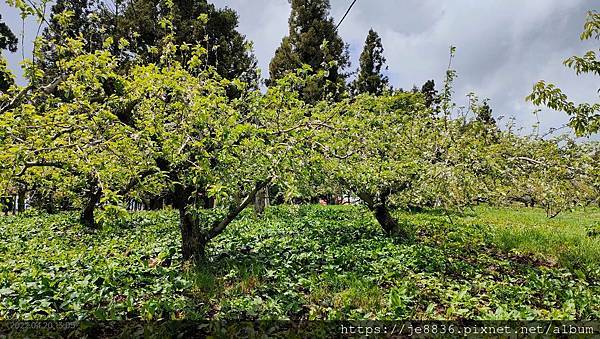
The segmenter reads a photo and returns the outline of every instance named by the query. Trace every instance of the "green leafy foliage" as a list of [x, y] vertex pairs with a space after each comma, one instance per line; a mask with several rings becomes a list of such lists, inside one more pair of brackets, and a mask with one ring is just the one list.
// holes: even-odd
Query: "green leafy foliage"
[[[5, 211], [13, 197], [29, 195], [33, 205], [51, 212], [80, 209], [79, 222], [72, 213], [48, 215], [32, 211], [0, 220], [0, 269], [0, 319], [384, 319], [598, 319], [598, 250], [596, 211], [586, 206], [597, 204], [600, 190], [600, 151], [597, 143], [577, 143], [567, 136], [550, 139], [497, 127], [490, 107], [471, 93], [466, 111], [452, 100], [455, 72], [451, 67], [456, 48], [450, 47], [450, 61], [441, 95], [437, 95], [433, 81], [410, 93], [384, 90], [382, 47], [374, 33], [367, 42], [362, 81], [376, 74], [377, 84], [354, 97], [345, 99], [343, 69], [348, 63], [346, 48], [328, 15], [329, 1], [293, 2], [289, 33], [273, 60], [268, 91], [262, 93], [242, 70], [253, 58], [235, 57], [244, 38], [234, 30], [238, 19], [233, 11], [216, 11], [204, 1], [137, 1], [145, 10], [128, 37], [104, 35], [86, 0], [57, 6], [74, 5], [52, 17], [53, 37], [34, 43], [34, 57], [23, 64], [28, 85], [18, 87], [3, 61], [0, 65], [0, 188]], [[366, 207], [277, 206], [257, 220], [244, 210], [271, 185], [280, 202], [305, 201], [317, 196], [352, 193], [363, 201]], [[129, 213], [127, 205], [151, 197], [174, 209], [145, 213]], [[558, 89], [546, 94], [541, 84], [539, 101], [558, 108], [571, 105]], [[593, 54], [568, 62], [579, 72], [593, 72]], [[161, 14], [148, 36], [135, 35], [156, 9]], [[43, 15], [33, 3], [16, 2], [24, 15]], [[215, 57], [224, 42], [232, 42], [232, 54], [223, 59]], [[541, 208], [522, 211], [514, 208], [515, 200]], [[206, 31], [222, 24], [227, 34], [210, 36]], [[597, 24], [586, 24], [586, 37], [597, 36]], [[77, 30], [93, 26], [88, 40]], [[483, 201], [495, 207], [472, 209]], [[584, 107], [585, 119], [595, 106]], [[581, 128], [593, 132], [593, 122]], [[236, 66], [219, 60], [240, 61]]]
[[35, 214], [23, 217], [4, 218], [2, 222], [2, 257], [8, 259], [2, 261], [0, 272], [2, 300], [0, 318], [7, 319], [102, 319], [106, 320], [136, 318], [141, 319], [177, 319], [187, 302], [183, 292], [192, 285], [180, 275], [180, 268], [171, 264], [176, 260], [179, 244], [175, 237], [167, 236], [177, 229], [166, 225], [176, 225], [173, 214], [156, 213], [136, 216], [129, 220], [126, 227], [112, 227], [98, 233], [91, 233], [78, 224], [75, 215], [57, 215]]
[[[544, 214], [541, 210], [476, 208], [476, 212], [453, 216], [454, 223], [436, 209], [416, 214], [395, 213], [395, 217], [415, 235], [411, 242], [398, 242], [386, 236], [361, 206], [280, 206], [268, 209], [263, 220], [257, 220], [247, 212], [208, 248], [209, 265], [193, 268], [182, 264], [176, 213], [170, 211], [137, 213], [123, 222], [91, 234], [81, 227], [73, 214], [50, 215], [33, 213], [19, 217], [4, 217], [0, 224], [1, 254], [5, 259], [0, 264], [0, 319], [348, 319], [596, 319], [600, 314], [597, 299], [600, 292], [598, 264], [599, 239], [588, 239], [588, 259], [571, 266], [584, 253], [578, 252], [576, 239], [584, 240], [586, 226], [599, 222], [597, 209], [564, 215], [554, 227], [569, 227], [574, 240], [548, 251], [553, 240], [550, 228], [547, 237], [528, 237], [503, 230], [511, 225], [511, 213], [515, 213], [531, 227], [544, 229]], [[573, 252], [572, 256], [553, 257], [565, 247]], [[526, 240], [546, 249], [545, 254], [521, 241]]]
[[[532, 93], [526, 98], [536, 105], [543, 105], [549, 108], [567, 113], [571, 118], [570, 125], [578, 135], [589, 135], [600, 131], [600, 103], [585, 103], [577, 104], [569, 100], [566, 94], [554, 84], [548, 84], [542, 80], [535, 84]], [[575, 70], [576, 74], [588, 73], [592, 75], [600, 76], [600, 62], [598, 59], [597, 52], [592, 50], [581, 56], [574, 56], [564, 61], [565, 66]], [[584, 30], [581, 36], [581, 40], [585, 40], [592, 39], [600, 41], [600, 34], [598, 34], [600, 25], [600, 14], [596, 11], [590, 11], [584, 26]]]
[[[65, 73], [49, 87], [19, 89], [22, 93], [31, 91], [28, 100], [12, 107], [6, 106], [0, 127], [4, 132], [3, 141], [0, 145], [6, 165], [3, 169], [5, 190], [16, 182], [21, 182], [29, 186], [39, 184], [38, 177], [53, 182], [54, 194], [74, 192], [72, 205], [85, 206], [91, 200], [98, 204], [97, 192], [109, 193], [122, 191], [143, 170], [148, 169], [151, 164], [145, 154], [139, 151], [140, 141], [123, 115], [124, 98], [127, 78], [117, 73], [117, 61], [108, 51], [86, 52], [81, 40], [67, 39], [61, 49], [68, 49], [73, 57], [66, 59], [62, 65]], [[54, 91], [60, 91], [60, 96]], [[113, 203], [119, 201], [104, 201]]]

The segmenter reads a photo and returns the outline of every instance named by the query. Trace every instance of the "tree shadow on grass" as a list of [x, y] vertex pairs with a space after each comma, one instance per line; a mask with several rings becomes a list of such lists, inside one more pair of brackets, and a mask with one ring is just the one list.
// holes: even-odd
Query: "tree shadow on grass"
[[[536, 256], [501, 250], [486, 240], [485, 228], [460, 222], [427, 229], [439, 217], [445, 217], [445, 212], [436, 210], [426, 213], [434, 217], [433, 221], [413, 223], [410, 217], [399, 219], [415, 236], [407, 241], [397, 241], [385, 235], [372, 216], [355, 221], [342, 215], [315, 220], [314, 214], [308, 213], [304, 216], [296, 216], [281, 225], [268, 224], [273, 220], [257, 221], [260, 225], [254, 225], [259, 231], [226, 233], [211, 249], [210, 261], [200, 274], [196, 282], [200, 298], [218, 303], [232, 299], [245, 300], [264, 297], [288, 305], [298, 301], [302, 306], [287, 311], [286, 316], [296, 319], [307, 318], [310, 309], [319, 309], [321, 304], [332, 312], [351, 312], [358, 305], [355, 296], [369, 290], [383, 299], [401, 287], [412, 286], [421, 300], [411, 306], [414, 312], [427, 310], [428, 303], [437, 303], [441, 310], [451, 307], [445, 296], [453, 293], [458, 286], [466, 289], [474, 301], [463, 306], [474, 312], [489, 302], [477, 297], [478, 293], [485, 293], [496, 302], [510, 304], [517, 308], [517, 302], [527, 302], [529, 306], [538, 309], [547, 308], [542, 299], [535, 301], [511, 301], [510, 293], [542, 295], [550, 288], [555, 290], [568, 289], [568, 282], [555, 278], [565, 273], [552, 262]], [[266, 308], [246, 316], [261, 318], [272, 315]], [[220, 305], [212, 305], [206, 316], [212, 319], [220, 310]], [[540, 277], [555, 284], [548, 288], [530, 277]], [[556, 294], [554, 301], [558, 306], [566, 302], [566, 296]], [[428, 284], [435, 284], [432, 290]], [[228, 313], [218, 315], [227, 317]]]

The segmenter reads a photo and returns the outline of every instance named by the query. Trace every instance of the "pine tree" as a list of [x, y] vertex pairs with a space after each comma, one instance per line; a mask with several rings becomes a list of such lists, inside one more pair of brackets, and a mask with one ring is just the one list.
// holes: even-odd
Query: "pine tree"
[[495, 126], [496, 125], [496, 121], [493, 117], [491, 108], [486, 101], [480, 106], [476, 112], [477, 117], [476, 117], [478, 121], [482, 122], [483, 124], [491, 126]]
[[[44, 36], [46, 40], [51, 41], [83, 35], [89, 51], [101, 48], [106, 38], [112, 38], [113, 42], [112, 53], [126, 59], [135, 59], [141, 63], [158, 62], [159, 54], [153, 53], [151, 47], [159, 45], [168, 32], [158, 23], [169, 15], [173, 26], [175, 44], [202, 45], [207, 51], [205, 64], [216, 68], [217, 73], [228, 79], [238, 78], [254, 84], [259, 80], [256, 70], [257, 61], [251, 50], [251, 46], [244, 36], [237, 31], [239, 20], [236, 12], [230, 8], [219, 9], [205, 0], [172, 0], [172, 11], [166, 4], [166, 0], [114, 0], [109, 2], [100, 0], [58, 0], [52, 8], [50, 26], [45, 29]], [[67, 10], [74, 12], [66, 28], [61, 26], [55, 16]], [[44, 51], [47, 68], [52, 68], [52, 62], [56, 59], [55, 51], [48, 49]], [[189, 59], [191, 52], [180, 51], [179, 56], [181, 62], [185, 65]], [[119, 47], [119, 41], [122, 37], [129, 42], [128, 46]]]
[[[105, 6], [96, 0], [57, 0], [51, 9], [49, 24], [44, 30], [43, 35], [44, 39], [54, 42], [63, 40], [66, 38], [75, 38], [83, 36], [88, 52], [102, 47], [103, 39], [107, 36], [108, 32], [103, 34], [105, 27], [101, 30], [100, 26], [109, 24], [107, 22], [101, 23], [100, 11], [107, 10]], [[58, 17], [67, 11], [72, 12], [68, 21], [60, 21]]]
[[[56, 46], [62, 44], [68, 38], [75, 38], [82, 37], [85, 44], [85, 48], [89, 53], [102, 48], [104, 39], [109, 35], [105, 27], [112, 23], [107, 21], [100, 13], [107, 10], [98, 0], [57, 0], [55, 4], [52, 6], [48, 25], [44, 30], [42, 34], [43, 38], [43, 43], [41, 49], [43, 55], [42, 60], [39, 61], [44, 72], [44, 78], [41, 82], [49, 83], [55, 80], [61, 73], [60, 67], [57, 63], [58, 59], [69, 57], [70, 50], [63, 50], [68, 55], [59, 55]], [[60, 16], [65, 14], [67, 11], [71, 13], [68, 20], [63, 20]]]
[[387, 69], [385, 66], [386, 60], [383, 54], [384, 50], [381, 40], [377, 32], [372, 29], [371, 28], [365, 41], [365, 45], [360, 57], [360, 66], [357, 79], [353, 82], [352, 87], [354, 94], [367, 93], [375, 95], [380, 95], [388, 87], [389, 83], [388, 77], [382, 74], [382, 70]]
[[[207, 53], [205, 61], [207, 65], [215, 67], [217, 72], [222, 76], [229, 79], [238, 78], [254, 84], [258, 79], [256, 69], [257, 61], [251, 50], [251, 45], [242, 34], [237, 31], [239, 20], [237, 13], [229, 8], [219, 9], [205, 0], [173, 0], [173, 12], [169, 13], [168, 9], [163, 0], [131, 0], [126, 6], [125, 12], [119, 21], [119, 32], [131, 42], [130, 52], [148, 62], [154, 62], [159, 57], [149, 52], [149, 47], [158, 45], [167, 32], [158, 23], [160, 19], [172, 13], [172, 20], [175, 43], [180, 44], [200, 45], [206, 49]], [[181, 53], [181, 60], [185, 65], [190, 55], [185, 53]]]
[[435, 88], [435, 84], [434, 80], [428, 80], [422, 87], [421, 92], [424, 96], [425, 98], [425, 102], [427, 107], [435, 110], [437, 106], [440, 102], [440, 99], [436, 89]]
[[[327, 68], [328, 75], [324, 81], [307, 84], [302, 93], [304, 100], [308, 102], [314, 102], [330, 96], [335, 100], [339, 99], [345, 90], [345, 81], [348, 75], [343, 73], [344, 69], [350, 65], [349, 59], [348, 48], [337, 33], [333, 19], [329, 16], [330, 4], [329, 0], [290, 0], [291, 6], [291, 14], [289, 20], [289, 35], [283, 38], [281, 45], [276, 51], [269, 68], [271, 81], [280, 78], [289, 72], [301, 68], [303, 64], [307, 64], [316, 72]], [[333, 61], [333, 67], [329, 66]]]
[[9, 51], [14, 52], [17, 50], [17, 46], [18, 40], [10, 29], [6, 23], [2, 22], [2, 17], [0, 14], [0, 50], [8, 49]]
[[6, 98], [2, 98], [2, 96], [14, 83], [14, 78], [11, 72], [9, 71], [7, 63], [4, 57], [0, 55], [0, 106], [3, 105]]
[[[2, 17], [0, 14], [0, 51], [1, 51], [6, 49], [14, 53], [17, 49], [18, 40], [10, 29], [5, 23], [1, 21]], [[14, 82], [12, 75], [8, 70], [7, 63], [5, 59], [0, 55], [0, 94], [7, 91]]]

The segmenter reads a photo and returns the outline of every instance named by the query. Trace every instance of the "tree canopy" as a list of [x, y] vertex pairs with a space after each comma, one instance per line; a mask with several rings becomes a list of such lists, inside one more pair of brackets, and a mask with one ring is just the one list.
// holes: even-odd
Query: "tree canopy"
[[[218, 69], [219, 56], [211, 65], [210, 53], [219, 50], [201, 38], [212, 15], [224, 21], [225, 30], [241, 39], [233, 30], [238, 18], [229, 11], [210, 14], [213, 9], [195, 3], [166, 1], [164, 7], [152, 5], [147, 10], [161, 9], [161, 19], [145, 57], [138, 41], [130, 44], [127, 38], [103, 33], [102, 20], [98, 21], [98, 43], [93, 45], [72, 21], [76, 11], [89, 11], [90, 2], [62, 3], [74, 7], [53, 15], [55, 26], [47, 31], [47, 40], [33, 45], [36, 60], [43, 59], [44, 52], [51, 51], [51, 63], [28, 61], [24, 62], [26, 85], [7, 84], [0, 97], [0, 187], [4, 192], [29, 191], [38, 204], [80, 210], [80, 222], [92, 230], [127, 214], [128, 202], [141, 200], [144, 196], [159, 196], [179, 213], [182, 255], [185, 260], [202, 261], [207, 244], [221, 234], [256, 197], [259, 192], [271, 185], [277, 188], [284, 203], [311, 198], [318, 192], [350, 192], [364, 202], [387, 235], [406, 240], [411, 233], [393, 217], [392, 208], [440, 208], [444, 211], [462, 210], [480, 202], [500, 205], [524, 198], [544, 207], [549, 218], [564, 210], [591, 203], [598, 200], [598, 148], [592, 144], [580, 145], [568, 137], [546, 139], [538, 135], [520, 135], [509, 126], [503, 131], [497, 126], [487, 101], [480, 102], [474, 94], [469, 96], [468, 116], [452, 99], [455, 71], [449, 66], [442, 91], [438, 96], [433, 81], [411, 92], [384, 91], [386, 81], [381, 72], [384, 60], [376, 32], [369, 33], [357, 85], [366, 91], [351, 97], [342, 95], [343, 75], [339, 72], [347, 57], [344, 44], [335, 32], [327, 1], [293, 2], [289, 43], [299, 63], [271, 79], [267, 91], [263, 93], [243, 72], [228, 73]], [[178, 33], [185, 20], [195, 20], [192, 43]], [[26, 13], [40, 13], [19, 1]], [[331, 41], [317, 35], [329, 32]], [[197, 10], [198, 18], [186, 15]]]

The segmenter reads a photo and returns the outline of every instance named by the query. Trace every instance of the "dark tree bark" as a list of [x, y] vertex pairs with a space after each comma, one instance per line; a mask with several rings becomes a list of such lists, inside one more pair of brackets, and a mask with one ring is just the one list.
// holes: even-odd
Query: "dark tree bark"
[[256, 183], [255, 187], [247, 196], [240, 205], [233, 206], [229, 211], [225, 218], [220, 221], [214, 223], [210, 231], [208, 232], [207, 237], [209, 240], [214, 238], [223, 232], [230, 223], [247, 207], [253, 202], [258, 192], [259, 191], [264, 188], [268, 185], [271, 179], [269, 179], [264, 181]]
[[374, 209], [375, 218], [379, 223], [387, 234], [401, 238], [407, 238], [407, 234], [405, 230], [401, 227], [399, 225], [397, 221], [391, 214], [387, 206], [383, 205], [377, 205]]
[[102, 191], [97, 178], [94, 178], [89, 180], [89, 187], [86, 193], [86, 198], [85, 205], [81, 214], [80, 218], [80, 222], [86, 227], [94, 229], [98, 227], [97, 223], [95, 221], [94, 213], [97, 206], [102, 196]]
[[201, 233], [197, 220], [188, 212], [188, 207], [192, 202], [191, 196], [193, 191], [191, 188], [177, 183], [171, 193], [173, 200], [173, 207], [177, 209], [180, 215], [179, 224], [182, 240], [182, 254], [183, 260], [190, 260], [198, 262], [204, 259], [205, 239]]
[[162, 197], [153, 197], [145, 204], [149, 206], [148, 209], [151, 210], [161, 210], [164, 206], [164, 198]]
[[535, 207], [536, 201], [531, 195], [525, 194], [527, 195], [512, 197], [509, 198], [510, 200], [523, 203], [525, 207], [531, 207], [531, 208]]
[[373, 212], [376, 219], [382, 228], [388, 235], [404, 239], [408, 238], [407, 232], [400, 226], [395, 218], [391, 214], [387, 206], [385, 197], [380, 199], [381, 201], [376, 201], [370, 194], [363, 192], [359, 192], [358, 195], [366, 204], [369, 210]]
[[19, 190], [17, 202], [18, 205], [17, 210], [18, 213], [23, 213], [25, 210], [25, 199], [27, 192], [26, 190], [22, 189], [23, 190]]
[[205, 258], [205, 249], [207, 240], [204, 234], [202, 234], [197, 221], [184, 208], [179, 208], [180, 218], [180, 227], [182, 238], [182, 255], [184, 260], [191, 260], [195, 262], [202, 262]]
[[198, 220], [191, 215], [188, 211], [188, 207], [193, 203], [191, 198], [194, 191], [193, 188], [177, 184], [172, 192], [174, 207], [179, 210], [180, 218], [180, 227], [182, 239], [182, 254], [183, 260], [190, 260], [197, 263], [205, 260], [205, 250], [208, 242], [222, 233], [231, 222], [247, 207], [256, 199], [257, 192], [268, 185], [268, 181], [257, 183], [256, 187], [252, 190], [240, 204], [235, 204], [223, 219], [214, 223], [207, 232], [203, 232], [200, 227]]

